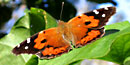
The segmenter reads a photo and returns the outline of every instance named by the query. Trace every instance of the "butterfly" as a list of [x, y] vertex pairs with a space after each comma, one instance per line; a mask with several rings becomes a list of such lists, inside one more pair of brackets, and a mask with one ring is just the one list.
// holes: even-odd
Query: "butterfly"
[[67, 22], [64, 22], [60, 20], [58, 23], [58, 27], [56, 27], [44, 30], [35, 34], [26, 40], [22, 42], [13, 49], [12, 52], [17, 55], [25, 53], [28, 54], [33, 54], [37, 55], [40, 59], [49, 59], [54, 58], [68, 52], [73, 49], [72, 46], [74, 46], [74, 48], [78, 48], [86, 45], [98, 39], [104, 35], [104, 27], [102, 26], [106, 25], [106, 24], [111, 16], [116, 13], [116, 8], [114, 7], [106, 7], [104, 8], [98, 9], [84, 13], [71, 19]]

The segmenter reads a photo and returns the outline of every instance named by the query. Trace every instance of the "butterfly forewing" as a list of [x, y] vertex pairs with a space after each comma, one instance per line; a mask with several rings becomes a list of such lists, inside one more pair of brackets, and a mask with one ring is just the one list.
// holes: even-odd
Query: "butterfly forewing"
[[23, 53], [34, 54], [38, 52], [40, 50], [33, 47], [35, 44], [34, 40], [38, 37], [38, 33], [36, 34], [29, 38], [26, 38], [28, 39], [24, 41], [15, 47], [12, 51], [14, 54], [18, 55]]
[[104, 8], [103, 8], [95, 10], [85, 13], [82, 14], [71, 19], [68, 23], [69, 24], [73, 25], [71, 26], [74, 27], [72, 26], [76, 27], [80, 26], [88, 28], [100, 28], [106, 24], [111, 16], [116, 12], [116, 8], [114, 7], [106, 7]]
[[88, 16], [94, 16], [94, 20], [95, 19], [99, 20], [98, 26], [94, 28], [99, 28], [105, 25], [108, 21], [111, 16], [116, 13], [116, 8], [114, 7], [106, 7], [104, 8], [103, 8], [95, 10], [85, 13], [84, 14]]

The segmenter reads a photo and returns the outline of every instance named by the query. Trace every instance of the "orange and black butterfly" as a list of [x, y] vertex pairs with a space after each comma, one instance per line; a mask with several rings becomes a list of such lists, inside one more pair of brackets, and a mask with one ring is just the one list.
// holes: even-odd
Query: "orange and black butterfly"
[[106, 7], [104, 8], [103, 8], [95, 10], [85, 13], [82, 14], [73, 18], [66, 23], [67, 22], [59, 21], [58, 23], [58, 27], [47, 29], [35, 34], [35, 35], [32, 36], [15, 47], [12, 52], [17, 55], [25, 53], [30, 54], [36, 54], [39, 58], [44, 59], [50, 59], [60, 55], [64, 53], [66, 53], [72, 50], [72, 45], [76, 48], [84, 46], [90, 43], [95, 40], [96, 40], [104, 35], [104, 27], [102, 26], [106, 25], [106, 24], [111, 16], [116, 12], [116, 8], [114, 7]]

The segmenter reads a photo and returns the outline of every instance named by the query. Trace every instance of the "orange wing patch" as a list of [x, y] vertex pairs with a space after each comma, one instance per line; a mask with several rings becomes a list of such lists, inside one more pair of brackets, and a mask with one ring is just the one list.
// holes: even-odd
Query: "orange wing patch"
[[88, 16], [84, 14], [83, 14], [79, 17], [81, 17], [82, 21], [86, 26], [84, 26], [88, 28], [97, 27], [99, 23], [99, 20], [98, 19], [94, 19], [94, 16]]
[[[34, 41], [36, 44], [34, 45], [34, 48], [37, 48], [37, 49], [42, 49], [43, 47], [45, 47], [47, 41], [46, 39], [45, 33], [43, 33], [43, 31], [39, 32], [38, 37]], [[45, 31], [44, 32], [45, 32]]]
[[61, 32], [60, 34], [60, 30], [59, 32], [57, 28], [53, 28], [39, 32], [38, 36], [34, 41], [35, 43], [34, 48], [41, 50], [40, 53], [37, 53], [38, 56], [43, 59], [44, 57], [44, 59], [48, 59], [53, 58], [57, 56], [70, 51], [71, 47], [69, 43], [63, 39], [62, 34]]
[[103, 29], [102, 31], [100, 30], [91, 30], [91, 31], [87, 33], [88, 34], [84, 36], [81, 40], [76, 42], [76, 47], [80, 47], [85, 45], [93, 41], [94, 40], [95, 40], [100, 37], [101, 37], [102, 33], [103, 35]]
[[98, 19], [94, 19], [94, 16], [88, 16], [84, 14], [81, 15], [76, 17], [70, 20], [68, 23], [69, 24], [76, 26], [80, 25], [81, 26], [88, 28], [90, 28], [97, 27], [99, 24], [99, 20]]
[[66, 47], [55, 48], [53, 47], [45, 48], [43, 52], [42, 50], [42, 53], [44, 56], [49, 55], [56, 55], [61, 54], [67, 51], [68, 46], [64, 46]]

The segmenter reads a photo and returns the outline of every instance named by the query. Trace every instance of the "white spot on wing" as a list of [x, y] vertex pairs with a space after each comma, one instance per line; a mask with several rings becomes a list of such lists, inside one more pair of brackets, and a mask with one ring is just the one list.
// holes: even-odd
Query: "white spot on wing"
[[82, 14], [78, 15], [81, 16], [82, 16]]
[[27, 38], [27, 43], [30, 43], [30, 39], [32, 38]]
[[19, 48], [20, 46], [20, 44], [16, 46]]
[[99, 11], [95, 10], [92, 11], [96, 14], [99, 14]]
[[108, 10], [108, 7], [103, 8], [106, 10]]
[[105, 17], [105, 14], [102, 14], [102, 17]]
[[25, 49], [28, 49], [28, 46], [25, 46]]
[[41, 31], [40, 34], [44, 32], [42, 31]]

